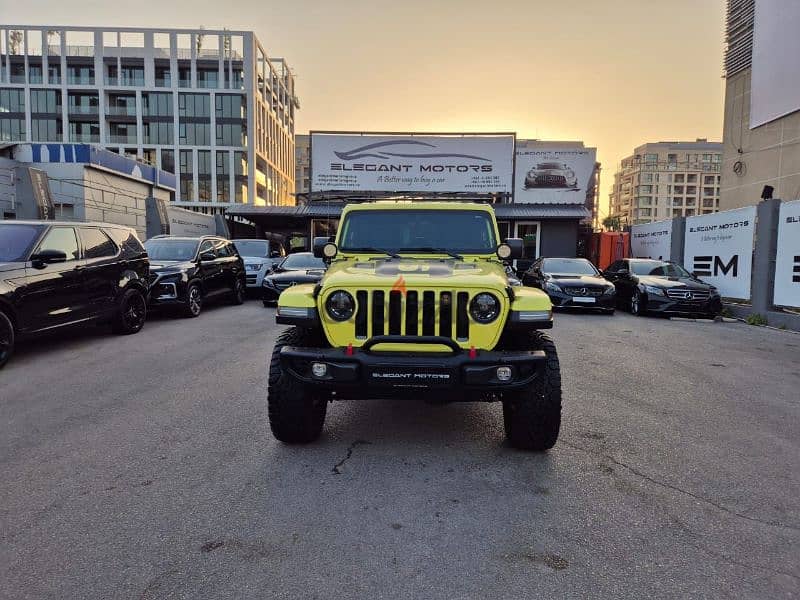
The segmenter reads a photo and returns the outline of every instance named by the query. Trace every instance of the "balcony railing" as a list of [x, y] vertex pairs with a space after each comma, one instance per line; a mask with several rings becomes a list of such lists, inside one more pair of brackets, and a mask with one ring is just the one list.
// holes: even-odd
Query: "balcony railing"
[[99, 134], [74, 133], [70, 133], [69, 136], [71, 142], [86, 143], [99, 143], [100, 139]]
[[142, 87], [144, 84], [144, 77], [131, 77], [123, 76], [117, 77], [107, 76], [105, 79], [105, 86], [125, 86]]
[[137, 135], [120, 135], [110, 134], [106, 137], [108, 138], [108, 143], [119, 144], [130, 144], [137, 145]]
[[68, 75], [67, 80], [68, 84], [75, 85], [94, 85], [94, 77], [72, 75]]
[[136, 117], [136, 110], [135, 106], [121, 106], [107, 105], [106, 108], [106, 114], [110, 116], [127, 116]]
[[68, 107], [68, 114], [93, 115], [99, 115], [99, 107], [95, 105], [80, 105], [70, 104]]

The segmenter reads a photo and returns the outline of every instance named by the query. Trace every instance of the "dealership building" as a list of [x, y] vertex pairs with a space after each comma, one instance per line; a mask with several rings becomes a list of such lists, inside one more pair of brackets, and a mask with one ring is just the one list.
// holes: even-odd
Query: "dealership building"
[[773, 197], [785, 200], [800, 199], [800, 58], [800, 3], [795, 0], [728, 0], [726, 32], [725, 71], [725, 101], [720, 206], [724, 210], [753, 205], [760, 201], [765, 185], [773, 188]]
[[600, 165], [596, 161], [596, 149], [587, 147], [581, 142], [554, 142], [516, 139], [515, 134], [424, 134], [341, 132], [312, 132], [296, 141], [296, 180], [304, 185], [296, 206], [240, 206], [230, 209], [227, 214], [256, 224], [258, 234], [305, 241], [306, 248], [313, 237], [335, 234], [342, 208], [348, 202], [376, 199], [462, 199], [490, 203], [494, 208], [502, 237], [521, 237], [525, 247], [525, 265], [540, 256], [575, 256], [581, 254], [582, 236], [591, 229], [596, 210]]
[[293, 75], [284, 59], [270, 58], [253, 32], [203, 29], [159, 29], [46, 26], [17, 26], [0, 24], [0, 143], [56, 143], [100, 145], [119, 154], [131, 156], [177, 176], [176, 205], [212, 214], [236, 205], [285, 205], [294, 203], [294, 122], [298, 106]]

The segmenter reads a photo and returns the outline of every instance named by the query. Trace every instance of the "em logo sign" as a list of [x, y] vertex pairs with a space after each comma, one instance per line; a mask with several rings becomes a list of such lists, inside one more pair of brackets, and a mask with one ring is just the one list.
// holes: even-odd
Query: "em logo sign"
[[800, 308], [800, 200], [790, 202], [781, 203], [779, 218], [776, 264], [774, 290], [774, 305]]
[[750, 299], [752, 267], [752, 256], [755, 228], [756, 206], [739, 209], [712, 214], [686, 218], [686, 229], [684, 251], [685, 266], [695, 273], [705, 281], [717, 287], [723, 297], [742, 299]]

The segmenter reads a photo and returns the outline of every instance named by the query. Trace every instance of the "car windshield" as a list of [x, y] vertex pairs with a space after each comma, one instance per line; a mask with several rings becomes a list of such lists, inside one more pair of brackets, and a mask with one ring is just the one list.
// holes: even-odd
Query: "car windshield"
[[639, 275], [658, 277], [690, 277], [690, 275], [684, 268], [677, 264], [669, 262], [657, 261], [636, 261], [630, 263], [634, 274]]
[[364, 210], [351, 212], [343, 220], [339, 240], [340, 250], [346, 252], [384, 250], [400, 253], [404, 252], [489, 254], [495, 252], [497, 244], [493, 223], [490, 214], [482, 210], [421, 210]]
[[325, 269], [325, 262], [320, 258], [315, 257], [310, 253], [296, 253], [286, 257], [280, 265], [280, 269], [287, 270], [297, 270], [320, 269]]
[[594, 266], [587, 259], [544, 259], [542, 267], [542, 271], [549, 274], [576, 275], [597, 275], [598, 273]]
[[21, 262], [25, 260], [33, 245], [36, 241], [43, 227], [38, 225], [20, 224], [2, 224], [0, 227], [0, 262]]
[[195, 257], [199, 241], [195, 240], [155, 239], [151, 239], [144, 244], [150, 259], [155, 260], [182, 261], [193, 260]]
[[563, 164], [559, 163], [550, 162], [546, 163], [539, 163], [536, 168], [543, 169], [561, 169], [563, 168]]
[[233, 243], [241, 256], [246, 257], [254, 257], [265, 258], [269, 257], [269, 244], [267, 241], [255, 240], [234, 240]]

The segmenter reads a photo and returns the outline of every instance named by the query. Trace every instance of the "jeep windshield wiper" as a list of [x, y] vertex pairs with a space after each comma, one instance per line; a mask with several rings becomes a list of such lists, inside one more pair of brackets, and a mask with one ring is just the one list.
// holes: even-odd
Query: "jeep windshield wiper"
[[458, 260], [463, 260], [463, 256], [459, 254], [449, 250], [443, 248], [429, 247], [415, 247], [413, 248], [403, 248], [402, 251], [405, 252], [422, 252], [439, 253], [446, 254], [449, 256]]
[[385, 254], [393, 258], [400, 258], [400, 255], [390, 250], [372, 247], [358, 247], [356, 248], [350, 248], [342, 249], [343, 252], [368, 252]]

